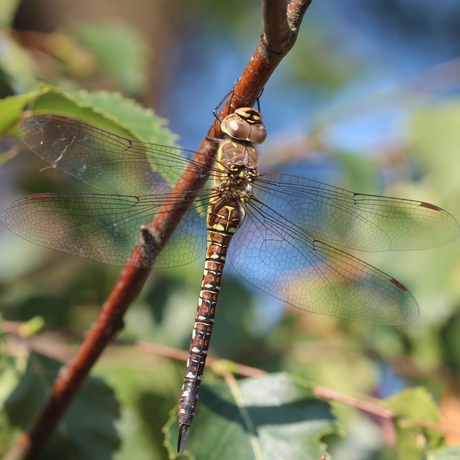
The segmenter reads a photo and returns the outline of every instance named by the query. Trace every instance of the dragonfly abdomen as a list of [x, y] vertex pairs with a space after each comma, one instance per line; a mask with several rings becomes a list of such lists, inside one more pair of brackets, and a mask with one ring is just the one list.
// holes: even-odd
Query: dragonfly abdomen
[[206, 361], [215, 315], [215, 311], [220, 291], [221, 280], [229, 245], [244, 216], [244, 212], [239, 202], [223, 200], [210, 205], [208, 213], [207, 234], [207, 246], [204, 270], [198, 304], [183, 384], [180, 395], [178, 413], [179, 431], [178, 448], [179, 452], [183, 452], [187, 439], [190, 426], [194, 417], [199, 388]]

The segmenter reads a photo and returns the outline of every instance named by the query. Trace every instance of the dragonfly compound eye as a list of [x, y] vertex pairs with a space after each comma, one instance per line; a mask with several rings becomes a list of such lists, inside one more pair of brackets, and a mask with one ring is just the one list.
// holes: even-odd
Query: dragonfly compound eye
[[266, 137], [266, 128], [262, 122], [262, 118], [259, 112], [254, 108], [239, 108], [235, 113], [229, 115], [222, 120], [221, 128], [223, 132], [233, 139], [258, 144], [262, 143]]

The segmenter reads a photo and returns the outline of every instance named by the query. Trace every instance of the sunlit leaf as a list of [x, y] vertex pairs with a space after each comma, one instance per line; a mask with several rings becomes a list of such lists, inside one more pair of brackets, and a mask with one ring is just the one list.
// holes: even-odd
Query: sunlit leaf
[[[191, 430], [186, 452], [193, 458], [246, 459], [265, 459], [269, 460], [297, 458], [315, 459], [325, 452], [325, 447], [320, 440], [325, 435], [338, 432], [338, 426], [328, 404], [315, 398], [311, 386], [291, 378], [286, 374], [276, 374], [257, 379], [246, 379], [239, 381], [234, 388], [223, 383], [202, 386], [200, 397], [200, 403]], [[168, 447], [172, 455], [175, 451], [177, 432], [176, 416], [173, 416], [166, 427]]]
[[439, 412], [431, 394], [425, 388], [419, 387], [407, 389], [388, 398], [387, 402], [389, 406], [397, 415], [397, 421], [396, 425], [398, 437], [397, 449], [401, 457], [407, 460], [418, 460], [423, 457], [428, 448], [438, 447], [442, 439], [442, 435], [439, 431], [423, 428], [415, 422], [419, 420], [435, 423], [439, 423]]

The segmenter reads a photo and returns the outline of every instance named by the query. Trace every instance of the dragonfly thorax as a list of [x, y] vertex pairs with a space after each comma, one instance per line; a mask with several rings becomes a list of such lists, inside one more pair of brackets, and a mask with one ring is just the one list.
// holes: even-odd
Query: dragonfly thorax
[[252, 196], [252, 184], [257, 177], [258, 157], [257, 149], [250, 144], [227, 139], [223, 141], [219, 149], [217, 157], [217, 167], [221, 170], [221, 174], [214, 176], [214, 185], [219, 197], [242, 202], [248, 202]]
[[234, 165], [241, 165], [248, 168], [257, 169], [258, 165], [258, 153], [255, 147], [250, 144], [235, 141], [231, 139], [222, 141], [217, 154], [217, 161], [221, 164], [223, 168], [227, 169]]
[[225, 198], [230, 200], [234, 200], [246, 203], [252, 199], [252, 184], [257, 176], [257, 170], [253, 168], [249, 168], [243, 165], [233, 165], [228, 168], [226, 177], [221, 181], [218, 193], [221, 198]]

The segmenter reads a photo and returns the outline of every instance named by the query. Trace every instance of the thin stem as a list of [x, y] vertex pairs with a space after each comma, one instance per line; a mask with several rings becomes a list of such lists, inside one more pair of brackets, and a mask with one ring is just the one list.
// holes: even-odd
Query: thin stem
[[[356, 408], [362, 411], [385, 419], [394, 421], [400, 417], [398, 414], [390, 409], [384, 408], [377, 402], [368, 401], [344, 394], [329, 388], [320, 386], [314, 386], [314, 393], [316, 397], [330, 401], [337, 401]], [[411, 419], [412, 423], [422, 428], [426, 428], [448, 434], [460, 437], [460, 431], [459, 429], [428, 421], [419, 419]]]
[[221, 119], [239, 107], [248, 106], [253, 106], [272, 74], [281, 61], [295, 44], [301, 22], [312, 0], [292, 0], [286, 8], [285, 0], [263, 0], [263, 9], [264, 29], [261, 35], [261, 39], [237, 83], [229, 102], [220, 113]]

